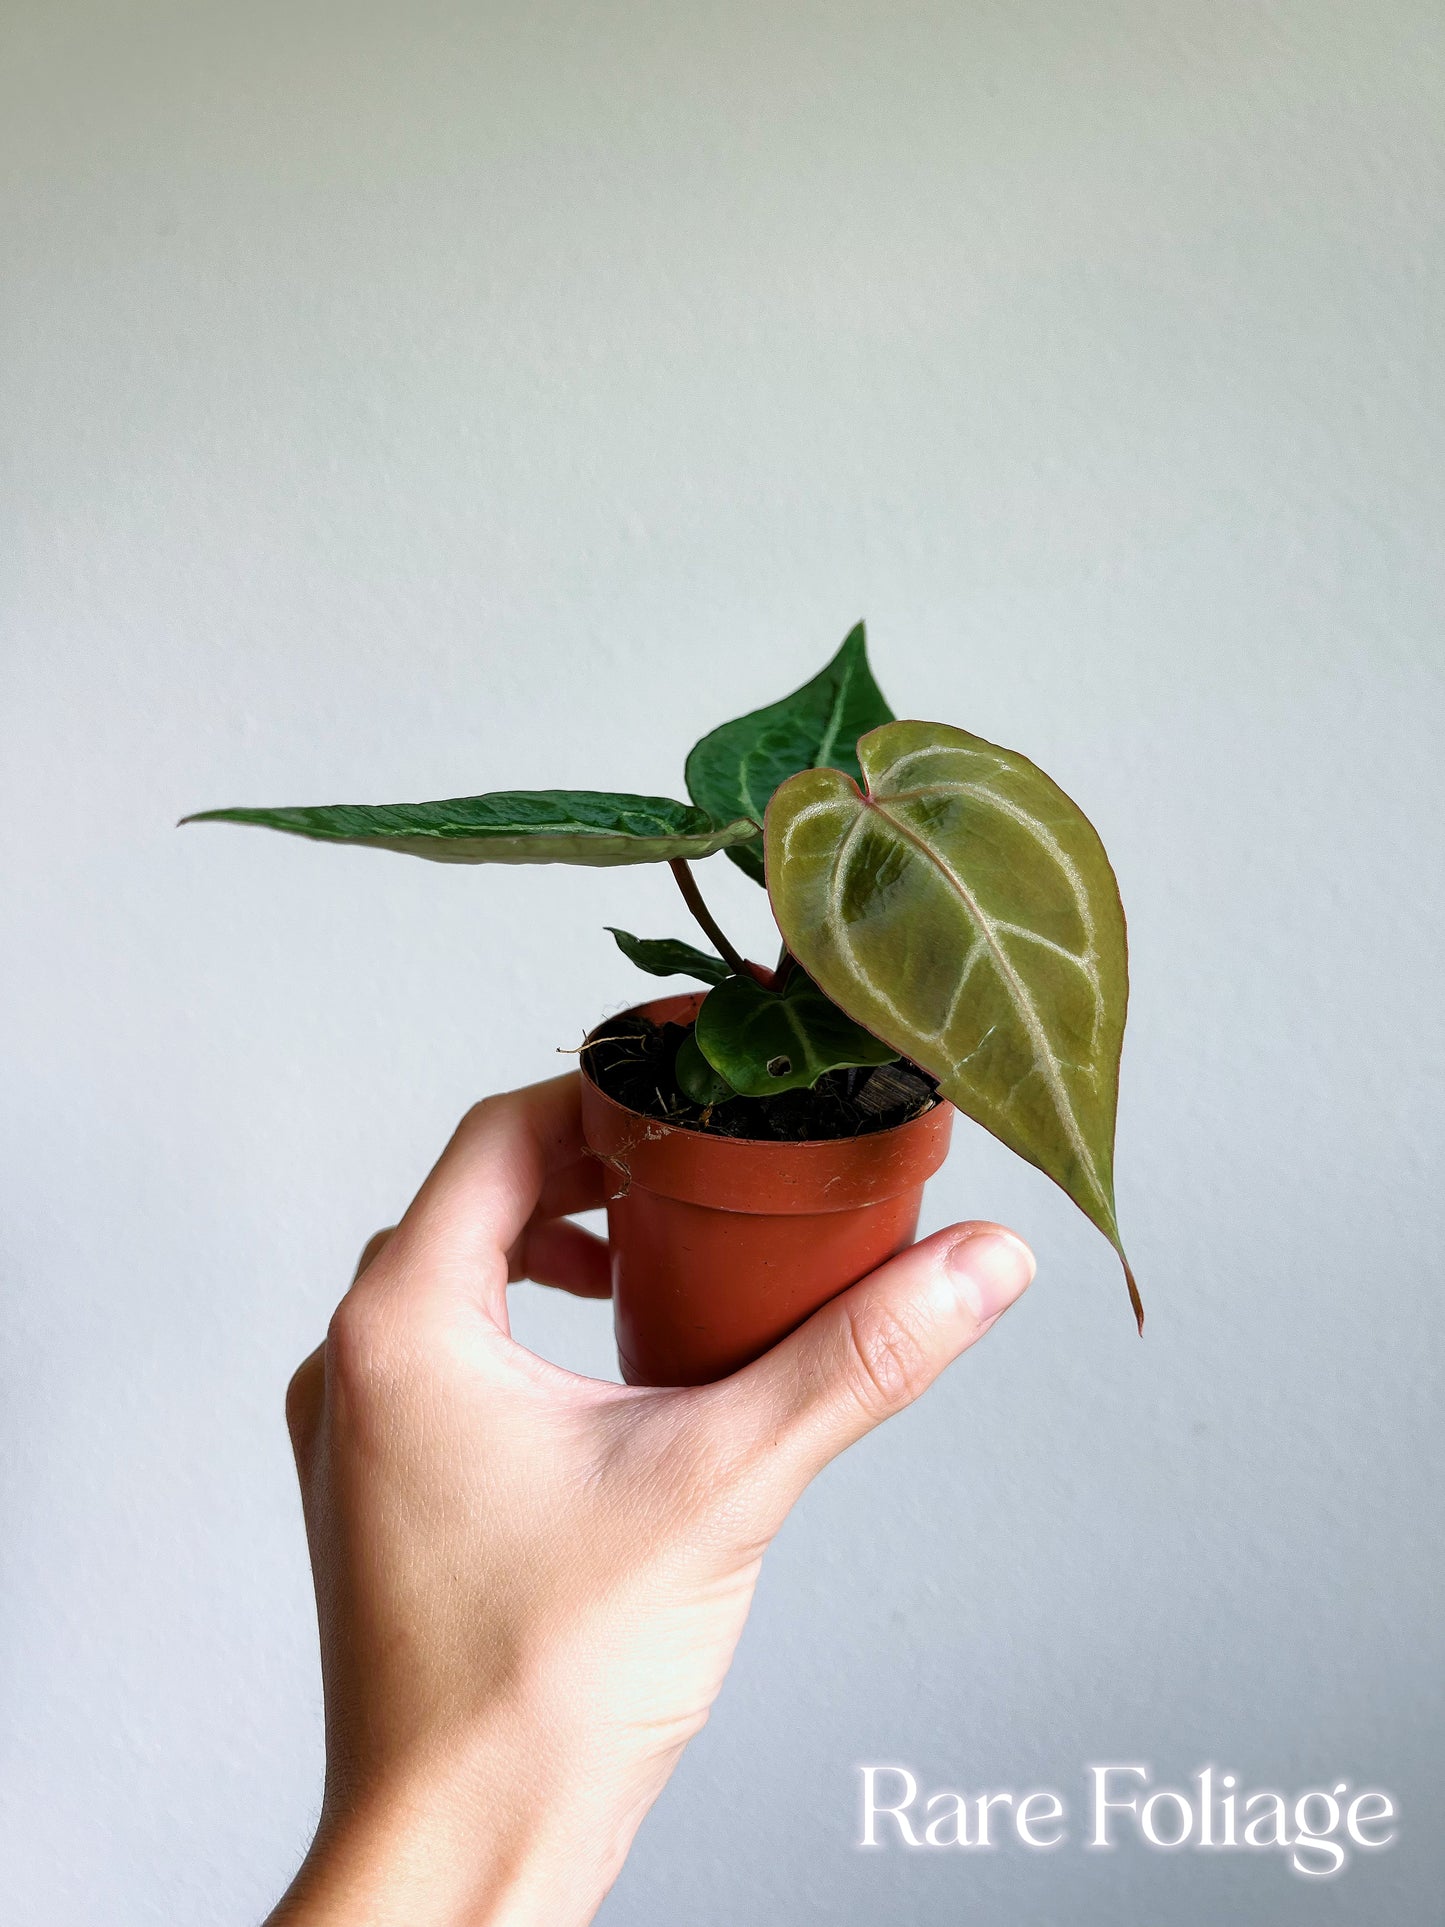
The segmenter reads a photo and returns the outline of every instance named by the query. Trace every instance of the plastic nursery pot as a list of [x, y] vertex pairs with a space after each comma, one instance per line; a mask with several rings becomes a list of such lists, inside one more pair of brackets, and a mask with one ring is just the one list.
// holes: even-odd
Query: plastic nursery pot
[[[608, 1216], [615, 1326], [620, 1366], [627, 1383], [656, 1386], [699, 1384], [722, 1378], [758, 1357], [828, 1300], [914, 1241], [924, 1184], [946, 1157], [954, 1109], [944, 1101], [903, 1124], [854, 1138], [789, 1142], [739, 1140], [669, 1125], [613, 1101], [588, 1075], [583, 1050], [582, 1117], [585, 1141], [609, 1172]], [[660, 1023], [691, 1021], [703, 998], [699, 993], [649, 1001], [628, 1012]]]

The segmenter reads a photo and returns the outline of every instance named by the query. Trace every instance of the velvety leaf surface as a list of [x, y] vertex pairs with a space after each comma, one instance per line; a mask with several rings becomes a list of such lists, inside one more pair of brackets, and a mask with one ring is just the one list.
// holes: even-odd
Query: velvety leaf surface
[[[865, 625], [857, 624], [829, 664], [810, 681], [780, 701], [720, 726], [697, 743], [686, 761], [686, 786], [694, 802], [720, 822], [743, 815], [760, 823], [776, 786], [803, 769], [827, 765], [860, 777], [855, 745], [862, 734], [893, 719], [892, 714], [872, 675], [867, 659]], [[765, 880], [761, 838], [728, 848], [729, 857], [760, 884]]]
[[827, 769], [801, 773], [779, 788], [766, 815], [766, 856], [769, 896], [788, 947], [827, 994], [860, 1023], [939, 1078], [943, 1096], [1060, 1184], [1119, 1251], [1138, 1318], [1143, 1319], [1115, 1217], [1113, 1158], [1118, 1069], [1127, 1002], [1126, 928], [1114, 875], [1096, 831], [1070, 798], [1025, 757], [946, 725], [899, 721], [873, 731], [859, 745], [866, 794], [847, 776]]
[[665, 798], [618, 793], [556, 790], [493, 793], [480, 796], [392, 806], [343, 805], [297, 808], [216, 810], [185, 818], [185, 822], [230, 822], [269, 828], [317, 840], [382, 848], [445, 862], [611, 866], [700, 857], [757, 837], [757, 824], [750, 821], [714, 821], [705, 810]]
[[607, 926], [623, 953], [638, 967], [655, 976], [688, 975], [710, 984], [719, 984], [730, 974], [728, 965], [719, 957], [704, 952], [695, 946], [678, 939], [641, 939], [617, 927]]
[[696, 1019], [695, 1036], [702, 1055], [741, 1094], [758, 1097], [811, 1086], [828, 1070], [892, 1062], [899, 1052], [853, 1022], [802, 973], [796, 970], [781, 993], [765, 988], [752, 978], [731, 976], [707, 995]]

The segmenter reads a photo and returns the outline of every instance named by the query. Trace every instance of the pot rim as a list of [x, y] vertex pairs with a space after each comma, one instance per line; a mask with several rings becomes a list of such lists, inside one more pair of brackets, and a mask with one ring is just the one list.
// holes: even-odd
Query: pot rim
[[[597, 1097], [622, 1114], [656, 1126], [661, 1130], [707, 1144], [731, 1144], [785, 1153], [794, 1150], [820, 1150], [831, 1146], [856, 1143], [865, 1139], [884, 1140], [944, 1108], [950, 1103], [935, 1090], [931, 1104], [895, 1125], [857, 1135], [779, 1140], [736, 1136], [702, 1130], [636, 1110], [610, 1095], [593, 1076], [587, 1062], [587, 1051], [600, 1026], [622, 1017], [642, 1015], [654, 1018], [659, 1008], [691, 1005], [693, 1016], [707, 992], [697, 992], [652, 999], [626, 1007], [601, 1020], [586, 1035], [579, 1056], [579, 1070]], [[677, 1021], [675, 1013], [665, 1021]]]
[[[954, 1107], [943, 1098], [897, 1125], [853, 1136], [785, 1141], [731, 1137], [672, 1124], [629, 1107], [609, 1096], [587, 1072], [582, 1079], [582, 1123], [587, 1147], [622, 1180], [608, 1202], [623, 1200], [632, 1187], [714, 1209], [757, 1215], [828, 1214], [869, 1206], [919, 1187], [944, 1163], [950, 1139]], [[631, 1008], [663, 1020], [689, 1016], [702, 1000], [697, 996], [655, 999]]]

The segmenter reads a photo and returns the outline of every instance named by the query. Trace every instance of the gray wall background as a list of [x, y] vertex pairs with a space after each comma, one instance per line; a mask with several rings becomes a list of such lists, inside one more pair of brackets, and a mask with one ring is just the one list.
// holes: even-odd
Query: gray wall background
[[[225, 831], [173, 831], [183, 810], [234, 801], [388, 800], [553, 782], [673, 791], [695, 736], [810, 675], [861, 613], [894, 704], [1026, 748], [1089, 808], [1115, 858], [1131, 920], [1136, 988], [1121, 1103], [1121, 1209], [1152, 1317], [1141, 1347], [1109, 1252], [1047, 1183], [966, 1126], [926, 1211], [1012, 1220], [1039, 1249], [1037, 1286], [982, 1352], [818, 1483], [775, 1547], [728, 1691], [640, 1838], [605, 1922], [1153, 1923], [1433, 1921], [1440, 1887], [1440, 1243], [1441, 237], [1445, 16], [1422, 0], [1010, 0], [1010, 4], [158, 4], [8, 0], [1, 17], [5, 953], [0, 1831], [13, 1918], [60, 1923], [252, 1922], [282, 1887], [309, 1833], [321, 1765], [312, 1608], [280, 1401], [373, 1227], [391, 1221], [471, 1098], [552, 1071], [589, 1022], [640, 986], [601, 928], [682, 929], [664, 874], [455, 871]], [[1403, 1805], [1401, 1844], [1330, 1882], [1300, 1880], [1274, 1856], [856, 1853], [856, 1761], [905, 1760], [932, 1786], [1059, 1786], [1076, 1805], [1087, 1761], [1147, 1759], [1164, 1781], [1213, 1760], [1256, 1784], [1383, 1783]], [[566, 1364], [611, 1370], [605, 1312], [521, 1289], [518, 1332]], [[720, 859], [703, 879], [755, 949], [769, 932], [762, 898]]]

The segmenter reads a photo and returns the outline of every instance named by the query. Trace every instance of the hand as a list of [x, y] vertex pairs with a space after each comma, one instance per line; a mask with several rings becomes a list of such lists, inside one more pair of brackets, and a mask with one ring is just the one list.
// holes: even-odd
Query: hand
[[397, 1229], [374, 1238], [321, 1346], [296, 1373], [287, 1400], [316, 1586], [326, 1710], [327, 1771], [321, 1821], [311, 1853], [272, 1921], [308, 1924], [542, 1923], [562, 1927], [590, 1920], [683, 1747], [703, 1724], [731, 1661], [766, 1547], [808, 1480], [844, 1447], [913, 1399], [1019, 1295], [1034, 1261], [1015, 1235], [988, 1224], [955, 1225], [900, 1255], [832, 1302], [758, 1362], [717, 1385], [675, 1390], [629, 1388], [582, 1378], [540, 1360], [510, 1338], [505, 1286], [523, 1276], [596, 1298], [609, 1295], [607, 1246], [565, 1217], [603, 1202], [602, 1171], [582, 1148], [574, 1075], [481, 1103], [469, 1113]]

